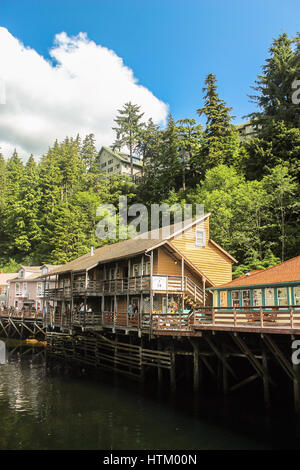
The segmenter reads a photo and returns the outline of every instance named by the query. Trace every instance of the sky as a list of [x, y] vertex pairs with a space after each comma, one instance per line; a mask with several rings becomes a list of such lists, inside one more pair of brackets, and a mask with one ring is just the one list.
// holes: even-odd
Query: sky
[[115, 138], [111, 129], [117, 112], [128, 100], [140, 105], [146, 120], [151, 116], [156, 123], [164, 127], [169, 111], [175, 119], [194, 118], [201, 122], [195, 111], [203, 105], [203, 84], [208, 73], [216, 74], [220, 96], [233, 109], [234, 123], [244, 122], [244, 116], [255, 109], [247, 96], [268, 55], [268, 50], [273, 39], [285, 31], [291, 37], [299, 30], [300, 0], [194, 0], [0, 0], [0, 147], [3, 154], [8, 158], [15, 147], [25, 160], [31, 152], [39, 158], [56, 139], [61, 140], [65, 137], [94, 133], [98, 147], [111, 144]]

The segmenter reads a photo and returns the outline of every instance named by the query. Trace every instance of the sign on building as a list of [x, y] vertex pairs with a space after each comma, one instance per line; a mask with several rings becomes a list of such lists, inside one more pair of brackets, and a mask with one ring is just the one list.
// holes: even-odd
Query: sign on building
[[162, 291], [166, 291], [167, 289], [167, 277], [165, 276], [153, 276], [152, 279], [152, 288], [153, 290]]

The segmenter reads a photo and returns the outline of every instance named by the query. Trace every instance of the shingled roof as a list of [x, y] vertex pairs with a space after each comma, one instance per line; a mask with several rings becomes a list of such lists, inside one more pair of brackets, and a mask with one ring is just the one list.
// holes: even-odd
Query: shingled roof
[[[129, 258], [147, 251], [150, 251], [156, 247], [162, 245], [172, 238], [175, 234], [188, 229], [193, 225], [203, 222], [210, 214], [208, 213], [200, 217], [194, 218], [184, 222], [175, 224], [169, 226], [169, 236], [164, 238], [163, 228], [147, 232], [134, 238], [111, 244], [95, 249], [94, 254], [88, 253], [74, 260], [67, 263], [56, 269], [51, 269], [50, 273], [55, 274], [72, 271], [77, 272], [91, 269], [101, 262], [103, 263], [120, 259], [125, 257]], [[47, 277], [47, 274], [42, 275]]]
[[300, 282], [300, 255], [272, 267], [263, 270], [250, 272], [249, 275], [244, 275], [228, 283], [218, 286], [218, 289], [234, 287], [238, 287], [258, 285], [276, 284], [294, 282]]

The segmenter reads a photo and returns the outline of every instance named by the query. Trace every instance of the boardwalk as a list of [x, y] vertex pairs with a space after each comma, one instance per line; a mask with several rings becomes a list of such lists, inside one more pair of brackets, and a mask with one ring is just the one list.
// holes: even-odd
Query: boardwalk
[[36, 312], [20, 312], [13, 310], [5, 310], [0, 313], [0, 326], [8, 320], [12, 322], [36, 323], [40, 326], [61, 329], [70, 328], [123, 330], [148, 334], [176, 336], [197, 336], [203, 331], [222, 331], [282, 334], [300, 334], [300, 306], [282, 307], [275, 306], [266, 308], [259, 307], [243, 308], [224, 308], [202, 307], [200, 309], [192, 310], [188, 313], [155, 313], [151, 314], [108, 312], [96, 312], [74, 311], [72, 315], [65, 315], [63, 319], [60, 314]]

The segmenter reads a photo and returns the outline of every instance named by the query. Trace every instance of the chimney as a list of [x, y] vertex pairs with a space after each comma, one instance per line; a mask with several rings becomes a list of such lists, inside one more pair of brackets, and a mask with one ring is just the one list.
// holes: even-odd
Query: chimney
[[92, 257], [94, 254], [94, 247], [95, 246], [91, 245], [91, 248], [90, 253]]

